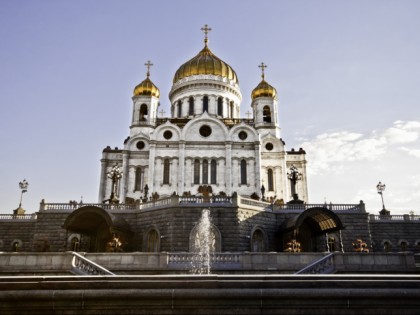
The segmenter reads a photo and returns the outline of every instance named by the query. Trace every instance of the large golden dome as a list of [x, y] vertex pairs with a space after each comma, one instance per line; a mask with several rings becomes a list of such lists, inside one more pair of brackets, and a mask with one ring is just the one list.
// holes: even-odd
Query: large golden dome
[[134, 96], [146, 95], [147, 96], [153, 96], [159, 98], [160, 94], [159, 90], [153, 83], [149, 78], [149, 74], [148, 74], [146, 79], [139, 84], [134, 88], [134, 93], [133, 91]]
[[270, 97], [274, 98], [277, 94], [277, 92], [275, 88], [269, 84], [263, 79], [258, 85], [252, 92], [251, 96], [252, 100], [258, 97]]
[[205, 41], [205, 47], [194, 57], [179, 67], [175, 74], [173, 80], [173, 84], [184, 78], [190, 76], [203, 74], [210, 75], [220, 76], [228, 78], [229, 80], [233, 80], [238, 85], [238, 79], [236, 74], [232, 67], [216, 56], [212, 52], [208, 47]]

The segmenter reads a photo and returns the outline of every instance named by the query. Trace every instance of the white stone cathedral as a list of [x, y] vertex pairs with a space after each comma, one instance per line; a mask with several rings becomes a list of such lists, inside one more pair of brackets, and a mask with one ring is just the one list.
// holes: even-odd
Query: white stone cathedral
[[[197, 55], [179, 67], [173, 78], [173, 83], [169, 96], [171, 107], [171, 117], [158, 117], [158, 108], [160, 104], [160, 92], [150, 79], [150, 62], [146, 62], [147, 70], [146, 79], [134, 88], [132, 118], [129, 137], [125, 140], [123, 149], [107, 147], [103, 150], [99, 197], [99, 202], [114, 201], [124, 203], [149, 200], [153, 194], [162, 198], [175, 194], [187, 196], [204, 195], [231, 195], [235, 193], [244, 196], [285, 203], [291, 201], [295, 192], [301, 201], [307, 202], [307, 188], [305, 152], [301, 149], [286, 151], [284, 142], [280, 137], [280, 127], [278, 119], [278, 95], [276, 89], [265, 81], [264, 73], [265, 65], [261, 62], [262, 80], [251, 93], [252, 99], [251, 105], [253, 118], [240, 118], [240, 111], [242, 96], [237, 75], [232, 67], [217, 57], [208, 47], [208, 29], [207, 25], [202, 29], [205, 34], [204, 47]], [[293, 172], [297, 173], [299, 179], [295, 186], [290, 179]]]

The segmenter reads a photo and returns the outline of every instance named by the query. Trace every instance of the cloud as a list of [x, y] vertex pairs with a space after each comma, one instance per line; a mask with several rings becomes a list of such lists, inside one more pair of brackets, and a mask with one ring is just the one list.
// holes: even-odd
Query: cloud
[[[382, 131], [375, 131], [368, 135], [347, 131], [342, 131], [317, 135], [314, 139], [304, 141], [301, 145], [307, 153], [308, 161], [308, 172], [313, 175], [324, 171], [328, 169], [334, 169], [335, 172], [343, 171], [343, 167], [338, 167], [338, 165], [348, 162], [363, 161], [373, 161], [383, 156], [391, 150], [402, 150], [415, 157], [420, 157], [420, 145], [418, 140], [420, 137], [420, 121], [403, 121], [399, 120], [394, 122], [392, 126]], [[399, 146], [402, 144], [411, 144], [415, 147]]]

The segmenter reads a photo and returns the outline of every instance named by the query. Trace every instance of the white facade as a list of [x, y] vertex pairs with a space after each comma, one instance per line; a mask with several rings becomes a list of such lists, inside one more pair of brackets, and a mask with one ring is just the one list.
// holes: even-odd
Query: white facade
[[142, 200], [145, 194], [144, 187], [148, 185], [148, 197], [157, 192], [161, 198], [174, 194], [199, 195], [199, 187], [205, 185], [210, 186], [213, 196], [224, 192], [227, 196], [236, 193], [243, 196], [261, 195], [261, 187], [265, 186], [265, 198], [286, 203], [292, 199], [290, 181], [287, 174], [294, 165], [302, 175], [302, 179], [297, 182], [296, 189], [300, 199], [307, 202], [306, 160], [304, 150], [286, 152], [283, 140], [280, 137], [280, 127], [278, 121], [278, 96], [256, 96], [252, 101], [253, 118], [247, 119], [240, 118], [240, 109], [242, 98], [238, 82], [222, 75], [214, 75], [211, 68], [207, 74], [191, 74], [174, 82], [169, 96], [171, 105], [170, 117], [158, 118], [159, 94], [151, 95], [143, 94], [134, 96], [130, 134], [124, 143], [123, 149], [106, 148], [103, 152], [99, 199], [100, 203], [110, 198], [113, 182], [106, 176], [113, 166], [119, 165], [123, 175], [115, 184], [115, 193], [120, 202]]

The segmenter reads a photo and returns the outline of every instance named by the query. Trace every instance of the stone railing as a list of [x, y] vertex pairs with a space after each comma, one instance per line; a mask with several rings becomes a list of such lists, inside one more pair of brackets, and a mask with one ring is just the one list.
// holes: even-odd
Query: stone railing
[[278, 205], [274, 204], [274, 210], [277, 211], [294, 211], [298, 210], [300, 211], [305, 210], [310, 208], [319, 207], [326, 208], [333, 211], [340, 211], [355, 212], [364, 213], [365, 211], [365, 205], [362, 201], [358, 204], [322, 204], [288, 204]]
[[334, 211], [365, 213], [365, 206], [363, 202], [356, 204], [288, 204], [278, 205], [267, 202], [244, 197], [238, 195], [233, 197], [225, 196], [172, 196], [148, 202], [133, 204], [116, 204], [94, 203], [49, 203], [41, 202], [40, 207], [40, 211], [65, 211], [70, 212], [82, 207], [91, 206], [98, 207], [107, 210], [123, 211], [144, 210], [150, 210], [163, 207], [172, 206], [195, 206], [200, 205], [208, 207], [222, 205], [231, 205], [260, 211], [291, 212], [301, 212], [307, 209], [317, 207], [322, 207]]
[[417, 222], [420, 223], [420, 215], [412, 215], [408, 214], [400, 215], [372, 215], [374, 214], [369, 215], [369, 221], [380, 222], [387, 222], [392, 221], [396, 222], [407, 221]]
[[8, 220], [25, 221], [36, 220], [37, 218], [37, 217], [36, 213], [32, 214], [25, 214], [21, 215], [9, 214], [0, 214], [0, 220]]
[[252, 199], [239, 196], [237, 198], [237, 202], [238, 206], [243, 207], [250, 208], [258, 210], [261, 210], [272, 211], [273, 207], [274, 206], [270, 203], [262, 201]]
[[[169, 266], [179, 266], [186, 267], [190, 266], [197, 260], [198, 254], [192, 253], [168, 253], [167, 262]], [[240, 258], [241, 260], [241, 254], [237, 253], [211, 253], [210, 256], [210, 265], [237, 265], [241, 263]]]
[[78, 275], [116, 275], [99, 265], [88, 259], [75, 252], [72, 252], [72, 272]]
[[312, 263], [311, 264], [295, 273], [296, 274], [330, 274], [336, 272], [334, 258], [334, 253], [331, 253], [326, 256]]

